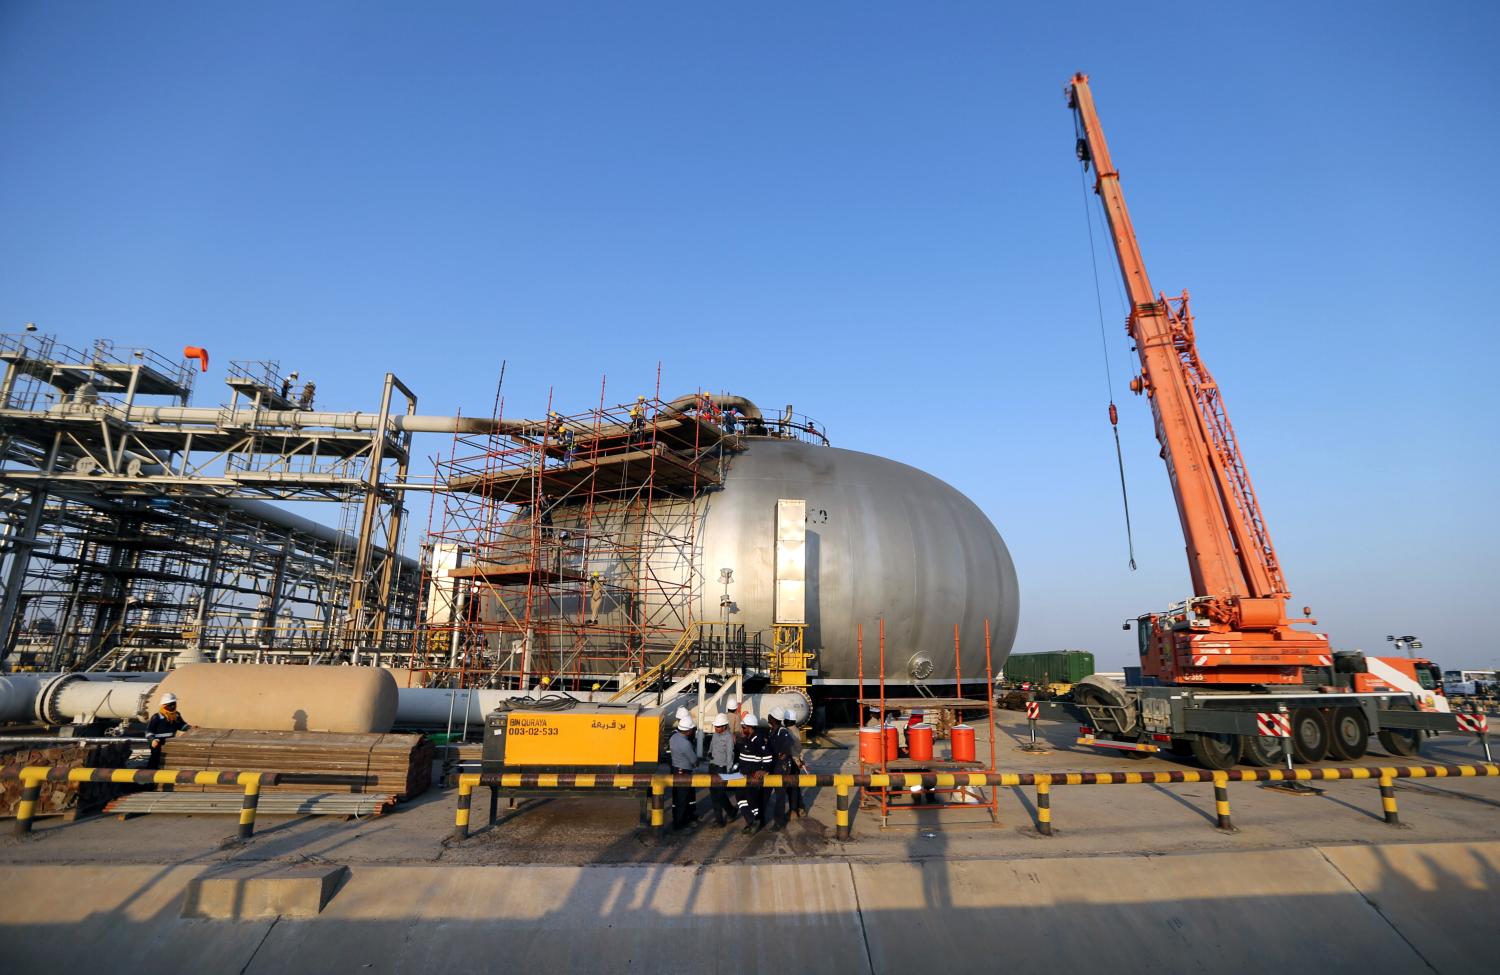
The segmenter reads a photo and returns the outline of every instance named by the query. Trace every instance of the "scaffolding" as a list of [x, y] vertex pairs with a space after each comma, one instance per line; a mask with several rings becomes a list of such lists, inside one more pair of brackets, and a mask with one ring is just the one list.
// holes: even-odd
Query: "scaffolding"
[[[409, 640], [416, 618], [418, 563], [399, 554], [412, 432], [416, 397], [388, 372], [379, 411], [368, 413], [314, 413], [311, 381], [293, 395], [295, 373], [283, 376], [276, 361], [230, 362], [228, 403], [193, 408], [194, 363], [146, 349], [119, 348], [104, 340], [77, 349], [44, 334], [0, 335], [0, 604], [0, 660], [19, 653], [12, 664], [53, 670], [154, 667], [185, 649], [234, 656], [299, 655], [307, 659], [348, 660]], [[336, 530], [267, 501], [340, 504], [347, 530]]]
[[[881, 618], [878, 630], [877, 697], [865, 697], [864, 641], [862, 624], [856, 630], [859, 729], [865, 729], [871, 721], [881, 732], [880, 762], [871, 761], [861, 747], [859, 756], [860, 774], [899, 772], [942, 773], [984, 772], [993, 775], [998, 769], [989, 619], [984, 620], [985, 660], [985, 699], [928, 696], [893, 698], [887, 696], [885, 674], [885, 620]], [[981, 713], [986, 717], [988, 732], [988, 764], [975, 760], [938, 759], [935, 751], [931, 759], [916, 760], [910, 757], [893, 756], [887, 741], [893, 730], [897, 737], [901, 733], [892, 716], [917, 709], [938, 714], [940, 719], [934, 726], [934, 739], [941, 737], [964, 719], [964, 714]], [[998, 823], [998, 793], [996, 789], [957, 784], [911, 792], [885, 787], [870, 787], [863, 792], [862, 803], [877, 811], [883, 828], [894, 813], [946, 812], [960, 810], [987, 810], [992, 822]], [[953, 640], [956, 693], [962, 686], [960, 625], [953, 625]]]
[[702, 495], [722, 484], [727, 459], [741, 446], [710, 397], [695, 394], [664, 403], [658, 394], [611, 406], [602, 383], [598, 407], [567, 415], [549, 410], [544, 421], [506, 420], [499, 397], [489, 436], [457, 436], [448, 458], [438, 463], [438, 481], [447, 488], [437, 499], [425, 551], [424, 630], [413, 665], [425, 684], [446, 686], [592, 688], [623, 687], [667, 661], [684, 666], [747, 649], [744, 632], [711, 635], [692, 614], [701, 601], [704, 582], [698, 549]]

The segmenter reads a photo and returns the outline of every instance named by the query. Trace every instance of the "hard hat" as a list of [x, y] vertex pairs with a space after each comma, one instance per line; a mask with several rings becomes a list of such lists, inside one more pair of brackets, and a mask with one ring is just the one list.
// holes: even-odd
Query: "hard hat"
[[796, 718], [792, 709], [788, 708], [782, 711], [782, 719], [784, 723], [792, 724], [796, 724]]
[[747, 727], [757, 727], [759, 722], [754, 714], [748, 713], [742, 717], [742, 724]]
[[715, 718], [713, 723], [714, 727], [721, 727], [728, 726], [730, 722], [728, 716], [723, 713], [719, 713]]
[[675, 717], [680, 721], [690, 719], [690, 711], [684, 706], [678, 708], [675, 713]]
[[728, 711], [735, 711], [739, 709], [741, 703], [736, 699], [730, 699], [725, 706]]
[[176, 704], [178, 700], [175, 693], [169, 692], [164, 695], [161, 702], [163, 706], [171, 704]]
[[689, 717], [684, 716], [679, 719], [677, 723], [678, 730], [683, 731], [690, 731], [694, 729], [693, 723]]
[[646, 398], [645, 397], [644, 395], [638, 395], [637, 400], [637, 402], [644, 402]]
[[774, 709], [770, 709], [767, 714], [767, 720], [779, 722], [781, 721], [780, 713]]

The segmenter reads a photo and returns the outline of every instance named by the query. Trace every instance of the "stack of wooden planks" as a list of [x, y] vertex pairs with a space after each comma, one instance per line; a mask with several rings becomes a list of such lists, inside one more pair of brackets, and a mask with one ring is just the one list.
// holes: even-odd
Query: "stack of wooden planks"
[[[0, 755], [0, 764], [20, 766], [50, 766], [68, 768], [118, 768], [126, 766], [131, 754], [131, 745], [126, 742], [88, 743], [74, 745], [16, 746]], [[136, 787], [109, 783], [85, 783], [47, 782], [42, 785], [35, 811], [37, 815], [86, 815], [97, 810], [106, 802]], [[0, 780], [0, 816], [13, 817], [23, 786], [19, 779]]]
[[[165, 767], [184, 769], [220, 769], [366, 777], [364, 785], [318, 786], [318, 791], [389, 793], [404, 799], [424, 793], [430, 786], [434, 746], [421, 734], [364, 734], [320, 732], [193, 729], [170, 740], [166, 746]], [[309, 784], [292, 781], [267, 790], [308, 792]], [[236, 787], [204, 787], [208, 791], [229, 791]]]

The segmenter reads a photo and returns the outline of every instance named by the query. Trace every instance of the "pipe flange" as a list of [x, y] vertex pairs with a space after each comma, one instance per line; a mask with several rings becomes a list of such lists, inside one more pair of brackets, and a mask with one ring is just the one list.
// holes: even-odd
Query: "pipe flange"
[[63, 673], [46, 684], [35, 699], [35, 717], [41, 724], [60, 725], [71, 721], [72, 716], [64, 716], [56, 709], [56, 701], [63, 688], [73, 683], [87, 680], [81, 673]]
[[785, 685], [772, 688], [772, 693], [799, 696], [805, 704], [805, 716], [802, 723], [810, 722], [813, 714], [813, 705], [809, 690], [804, 686]]

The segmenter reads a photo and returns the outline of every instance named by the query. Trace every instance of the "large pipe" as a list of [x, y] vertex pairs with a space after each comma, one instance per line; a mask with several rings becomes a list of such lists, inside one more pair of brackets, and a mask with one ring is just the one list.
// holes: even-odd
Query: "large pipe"
[[[323, 428], [359, 432], [373, 432], [380, 427], [380, 413], [297, 410], [224, 410], [212, 407], [170, 407], [132, 406], [128, 412], [122, 407], [107, 403], [79, 403], [70, 401], [54, 405], [47, 411], [49, 415], [63, 417], [113, 417], [139, 423], [172, 424], [193, 424], [224, 428], [283, 427], [292, 428]], [[450, 433], [483, 434], [496, 430], [496, 422], [486, 418], [391, 414], [386, 421], [393, 430], [415, 433]], [[532, 423], [538, 430], [542, 424]]]
[[763, 416], [758, 406], [746, 397], [729, 394], [688, 394], [674, 399], [666, 404], [666, 412], [682, 412], [702, 399], [706, 399], [721, 409], [735, 408], [743, 417], [753, 420], [761, 420]]
[[[496, 709], [502, 700], [514, 701], [546, 692], [514, 690], [418, 688], [399, 688], [396, 724], [401, 726], [435, 728], [482, 725], [486, 714]], [[808, 719], [808, 699], [797, 693], [748, 694], [745, 699], [754, 713], [764, 716], [768, 709], [791, 709], [801, 723]], [[679, 707], [696, 708], [697, 697], [694, 691], [685, 693], [661, 706], [663, 713], [672, 714]], [[588, 703], [606, 703], [616, 692], [612, 690], [595, 692], [568, 692], [569, 696]]]
[[[93, 680], [77, 673], [48, 676], [11, 674], [0, 677], [0, 722], [40, 722], [58, 724], [99, 719], [122, 721], [146, 717], [162, 683], [128, 680]], [[517, 690], [396, 688], [395, 724], [407, 727], [435, 728], [478, 726], [502, 701], [534, 696], [538, 692]], [[190, 723], [197, 723], [191, 698], [236, 702], [245, 696], [231, 678], [260, 676], [251, 672], [292, 670], [281, 666], [227, 665], [196, 665], [173, 673], [179, 683], [190, 670], [202, 674], [205, 679], [182, 688], [182, 710]], [[311, 670], [277, 674], [287, 679], [285, 688], [262, 687], [263, 681], [255, 681], [256, 698], [273, 699], [275, 703], [257, 704], [279, 718], [292, 714], [299, 704], [298, 694], [307, 692], [307, 679], [318, 676], [313, 670], [339, 672], [333, 676], [358, 676], [354, 672], [382, 673], [374, 668], [319, 667]], [[771, 709], [791, 709], [801, 723], [808, 719], [807, 698], [797, 693], [748, 694], [744, 699], [756, 715], [765, 715]], [[661, 706], [668, 715], [679, 707], [696, 708], [696, 692], [687, 692]], [[581, 701], [603, 703], [613, 691], [573, 693]]]
[[[227, 411], [211, 407], [165, 407], [131, 406], [128, 420], [143, 423], [176, 424], [198, 424], [224, 428], [250, 427], [323, 428], [358, 432], [375, 431], [380, 425], [379, 413], [296, 410], [241, 410]], [[480, 417], [433, 416], [393, 414], [386, 419], [392, 429], [410, 433], [515, 434], [541, 436], [547, 424], [539, 420], [496, 420]], [[682, 413], [703, 398], [724, 409], [734, 407], [747, 419], [762, 419], [761, 410], [747, 397], [728, 394], [689, 394], [675, 398], [666, 404], [663, 413]], [[80, 403], [69, 401], [52, 406], [47, 413], [56, 416], [96, 416], [114, 415], [123, 420], [128, 417], [124, 408], [107, 403]]]
[[[346, 547], [352, 551], [357, 541], [355, 537], [311, 519], [298, 515], [269, 503], [241, 498], [219, 498], [214, 501], [249, 516], [310, 537], [336, 547]], [[417, 573], [421, 569], [418, 560], [398, 555], [398, 563], [405, 572]], [[380, 549], [381, 554], [385, 554], [385, 549]]]

